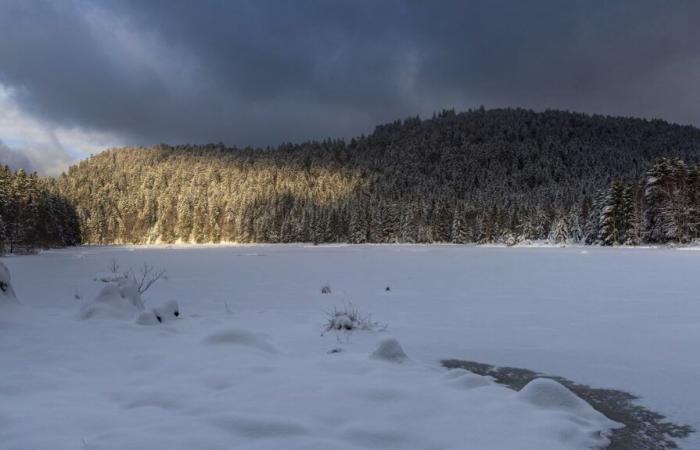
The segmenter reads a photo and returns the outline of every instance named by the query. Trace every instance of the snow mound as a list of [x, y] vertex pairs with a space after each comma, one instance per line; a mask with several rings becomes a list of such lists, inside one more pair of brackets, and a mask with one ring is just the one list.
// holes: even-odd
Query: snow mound
[[136, 323], [143, 325], [153, 325], [169, 321], [176, 320], [179, 316], [179, 304], [175, 301], [169, 301], [158, 307], [145, 311], [141, 312], [137, 318]]
[[591, 405], [561, 384], [554, 380], [547, 378], [538, 378], [533, 380], [523, 387], [517, 394], [520, 399], [540, 408], [544, 409], [564, 412], [598, 424], [602, 428], [617, 428], [621, 425], [609, 419], [601, 413], [594, 409]]
[[277, 353], [277, 351], [272, 345], [267, 342], [267, 336], [259, 333], [253, 333], [248, 331], [232, 329], [217, 332], [210, 335], [202, 341], [206, 344], [220, 345], [224, 344], [237, 345], [255, 348], [270, 353]]
[[554, 380], [547, 378], [538, 378], [533, 380], [522, 388], [518, 393], [518, 397], [536, 406], [548, 409], [555, 409], [575, 413], [586, 412], [584, 413], [592, 412], [597, 413], [590, 405], [564, 386]]
[[551, 413], [567, 419], [570, 423], [568, 427], [561, 428], [557, 433], [563, 442], [579, 442], [578, 447], [595, 448], [602, 448], [608, 445], [609, 441], [606, 435], [609, 430], [625, 426], [609, 419], [586, 402], [557, 381], [546, 378], [536, 378], [526, 385], [516, 394], [518, 398], [536, 407], [541, 411]]
[[117, 282], [109, 282], [104, 285], [95, 299], [90, 303], [84, 306], [79, 313], [78, 317], [81, 319], [102, 318], [123, 319], [130, 319], [144, 309], [144, 304], [137, 287], [133, 281], [126, 278], [122, 278]]
[[371, 354], [371, 358], [376, 359], [397, 363], [401, 363], [408, 359], [406, 354], [397, 340], [393, 338], [389, 338], [381, 341], [376, 350]]
[[4, 264], [5, 263], [0, 262], [0, 304], [7, 302], [13, 303], [17, 303], [16, 295], [13, 288], [11, 284], [11, 278], [9, 270]]

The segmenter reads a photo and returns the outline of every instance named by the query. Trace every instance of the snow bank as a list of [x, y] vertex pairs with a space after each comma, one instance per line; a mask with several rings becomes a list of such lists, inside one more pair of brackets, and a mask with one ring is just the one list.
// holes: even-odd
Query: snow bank
[[11, 283], [11, 278], [9, 270], [4, 263], [0, 262], [0, 304], [5, 303], [17, 303], [17, 298]]
[[82, 307], [78, 315], [79, 319], [105, 318], [116, 319], [133, 319], [138, 313], [144, 309], [144, 304], [137, 287], [133, 281], [127, 278], [123, 278], [116, 282], [107, 282], [102, 288], [95, 299], [88, 304]]

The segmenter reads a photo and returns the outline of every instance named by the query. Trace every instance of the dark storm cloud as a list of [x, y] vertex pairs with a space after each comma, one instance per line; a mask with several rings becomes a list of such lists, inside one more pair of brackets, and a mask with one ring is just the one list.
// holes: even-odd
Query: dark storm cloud
[[603, 2], [521, 1], [456, 2], [398, 1], [296, 1], [198, 2], [182, 1], [48, 2], [31, 1], [3, 2], [0, 8], [0, 83], [12, 90], [14, 99], [27, 113], [56, 125], [111, 132], [133, 143], [223, 141], [230, 144], [268, 145], [283, 141], [351, 135], [371, 131], [373, 125], [409, 115], [426, 114], [445, 108], [512, 106], [565, 109], [660, 118], [700, 125], [700, 26], [700, 3], [636, 1]]

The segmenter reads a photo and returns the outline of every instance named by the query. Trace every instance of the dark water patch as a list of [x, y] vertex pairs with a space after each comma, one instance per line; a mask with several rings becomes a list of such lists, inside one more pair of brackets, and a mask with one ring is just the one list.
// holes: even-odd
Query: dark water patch
[[521, 368], [501, 367], [470, 361], [451, 359], [442, 361], [443, 366], [450, 369], [461, 368], [479, 375], [494, 377], [495, 381], [518, 391], [533, 379], [543, 377], [552, 379], [560, 383], [593, 406], [597, 410], [612, 420], [625, 424], [624, 428], [613, 430], [609, 437], [611, 442], [607, 449], [612, 450], [665, 450], [678, 448], [677, 440], [685, 437], [695, 431], [691, 426], [675, 424], [666, 420], [665, 416], [634, 403], [639, 397], [625, 391], [596, 388], [574, 382], [566, 378], [544, 374]]

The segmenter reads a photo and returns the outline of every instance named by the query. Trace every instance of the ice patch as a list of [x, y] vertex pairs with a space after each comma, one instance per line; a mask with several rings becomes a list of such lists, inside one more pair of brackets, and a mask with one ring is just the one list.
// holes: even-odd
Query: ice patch
[[381, 341], [376, 350], [371, 354], [371, 358], [376, 359], [397, 363], [401, 363], [408, 359], [406, 354], [397, 340], [393, 338], [389, 338]]

